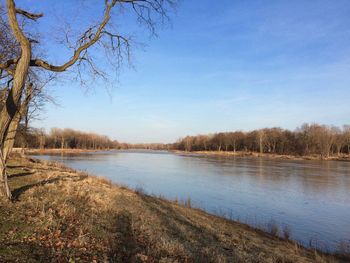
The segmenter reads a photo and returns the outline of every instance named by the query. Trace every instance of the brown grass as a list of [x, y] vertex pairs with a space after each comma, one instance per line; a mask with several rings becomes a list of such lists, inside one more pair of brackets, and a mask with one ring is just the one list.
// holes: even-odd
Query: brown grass
[[[58, 148], [56, 149], [25, 149], [25, 153], [28, 154], [43, 154], [48, 155], [53, 154], [51, 155], [64, 154], [76, 154], [93, 152], [104, 151], [109, 150], [107, 149], [100, 149], [102, 150], [96, 149], [72, 149], [66, 148], [60, 149], [62, 148]], [[16, 148], [15, 147], [14, 152], [21, 152], [21, 148]]]
[[14, 159], [10, 165], [10, 182], [16, 202], [0, 201], [0, 262], [338, 262], [340, 259], [305, 249], [296, 244], [249, 227], [246, 225], [210, 215], [198, 209], [193, 209], [189, 199], [183, 205], [147, 195], [142, 190], [134, 191], [116, 185], [105, 179], [90, 176], [59, 165], [45, 162], [37, 163], [22, 159]]
[[181, 151], [175, 150], [177, 151], [171, 151], [178, 154], [191, 155], [191, 154], [207, 156], [211, 156], [234, 157], [245, 157], [268, 158], [274, 159], [295, 160], [321, 160], [344, 161], [350, 161], [350, 155], [344, 154], [343, 154], [339, 156], [331, 156], [327, 158], [321, 158], [321, 156], [316, 154], [310, 155], [301, 156], [293, 155], [284, 155], [276, 154], [251, 152], [241, 151], [231, 152], [233, 151], [193, 151], [191, 152]]

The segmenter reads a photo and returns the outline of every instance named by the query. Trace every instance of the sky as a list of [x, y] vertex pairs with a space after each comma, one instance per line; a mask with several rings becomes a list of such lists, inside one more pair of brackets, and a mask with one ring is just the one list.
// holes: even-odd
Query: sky
[[[125, 65], [120, 71], [117, 78], [113, 78], [113, 88], [100, 82], [86, 89], [75, 81], [61, 81], [50, 85], [48, 89], [60, 105], [47, 105], [40, 119], [32, 124], [36, 127], [43, 127], [48, 131], [53, 127], [70, 128], [104, 134], [119, 141], [134, 143], [139, 142], [173, 142], [183, 136], [235, 130], [248, 130], [276, 126], [293, 130], [306, 122], [341, 126], [350, 123], [350, 0], [289, 1], [227, 0], [218, 1], [206, 0], [183, 0], [171, 15], [171, 24], [158, 27], [158, 37], [150, 37], [145, 29], [137, 29], [137, 25], [125, 13], [127, 24], [122, 29], [133, 34], [145, 46], [137, 45], [133, 50], [132, 67]], [[54, 61], [69, 57], [69, 53], [57, 48], [47, 48], [48, 57]], [[85, 1], [87, 11], [81, 20], [85, 21], [97, 19], [100, 14], [89, 7], [89, 1]], [[75, 4], [68, 0], [60, 2], [69, 6], [64, 9], [72, 17], [79, 13]], [[47, 13], [50, 7], [41, 2], [33, 9]], [[50, 29], [43, 21], [40, 29], [47, 33]], [[124, 15], [118, 12], [117, 23], [122, 24]], [[33, 0], [26, 0], [22, 3], [32, 7]]]

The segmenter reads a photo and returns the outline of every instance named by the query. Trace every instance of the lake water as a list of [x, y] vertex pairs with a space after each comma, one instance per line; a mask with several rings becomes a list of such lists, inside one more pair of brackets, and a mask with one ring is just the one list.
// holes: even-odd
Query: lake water
[[190, 198], [193, 206], [200, 207], [211, 213], [236, 219], [254, 226], [265, 227], [274, 220], [282, 230], [286, 225], [291, 231], [291, 237], [307, 246], [311, 244], [325, 250], [334, 250], [338, 248], [340, 242], [350, 243], [350, 162], [332, 161], [299, 161], [253, 158], [245, 157], [223, 157], [185, 156], [163, 152], [131, 151], [113, 151], [67, 156], [36, 156], [42, 159], [58, 161], [70, 167], [106, 177], [117, 183], [123, 184], [133, 188], [142, 187], [146, 193], [160, 195], [170, 199], [186, 200]]

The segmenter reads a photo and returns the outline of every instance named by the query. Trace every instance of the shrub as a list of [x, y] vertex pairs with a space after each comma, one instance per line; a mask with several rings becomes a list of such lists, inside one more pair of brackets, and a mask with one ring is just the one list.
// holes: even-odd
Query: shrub
[[270, 222], [269, 221], [267, 228], [268, 226], [268, 231], [271, 235], [276, 236], [278, 236], [279, 230], [279, 228], [277, 222], [275, 220], [271, 219]]

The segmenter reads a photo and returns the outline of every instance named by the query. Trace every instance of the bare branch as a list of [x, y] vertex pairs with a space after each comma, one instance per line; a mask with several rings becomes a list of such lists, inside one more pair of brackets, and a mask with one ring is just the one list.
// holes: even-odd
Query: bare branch
[[11, 66], [17, 63], [18, 61], [18, 59], [10, 59], [9, 61], [8, 59], [5, 63], [1, 63], [0, 65], [0, 69], [2, 70], [6, 70]]
[[52, 65], [45, 61], [40, 59], [35, 59], [30, 61], [30, 66], [34, 66], [41, 67], [48, 70], [55, 72], [62, 72], [66, 70], [73, 65], [78, 61], [82, 52], [86, 50], [97, 42], [101, 37], [102, 32], [105, 27], [109, 21], [110, 19], [110, 13], [116, 2], [116, 0], [113, 0], [109, 5], [107, 2], [107, 7], [105, 12], [103, 21], [100, 24], [98, 28], [95, 33], [91, 33], [86, 37], [90, 30], [92, 31], [92, 28], [88, 29], [83, 35], [83, 36], [80, 41], [85, 42], [85, 43], [80, 46], [75, 50], [72, 58], [68, 61], [62, 65], [58, 66]]
[[105, 0], [105, 7], [106, 7], [103, 20], [101, 21], [99, 25], [93, 26], [87, 29], [77, 41], [78, 45], [69, 61], [61, 65], [53, 65], [46, 61], [39, 58], [30, 60], [30, 66], [39, 67], [55, 72], [61, 72], [65, 71], [84, 57], [85, 51], [95, 44], [97, 42], [104, 36], [110, 37], [111, 50], [120, 49], [123, 44], [126, 49], [128, 55], [130, 46], [127, 38], [109, 31], [105, 29], [109, 21], [110, 21], [112, 8], [118, 3], [123, 4], [131, 4], [140, 22], [145, 23], [150, 29], [153, 35], [155, 32], [155, 27], [156, 23], [154, 19], [152, 19], [152, 10], [159, 14], [162, 18], [162, 19], [167, 18], [167, 13], [164, 7], [165, 3], [174, 3], [170, 0], [110, 0], [112, 1]]
[[31, 13], [21, 9], [17, 8], [16, 9], [16, 13], [22, 15], [27, 18], [35, 21], [40, 18], [43, 17], [43, 13], [37, 14]]

